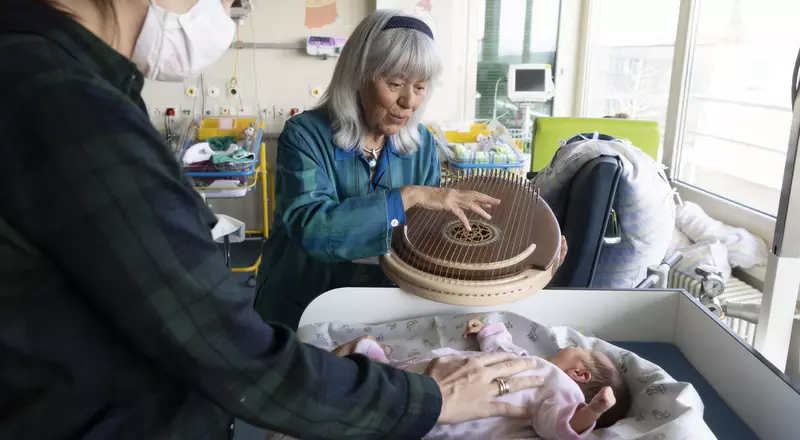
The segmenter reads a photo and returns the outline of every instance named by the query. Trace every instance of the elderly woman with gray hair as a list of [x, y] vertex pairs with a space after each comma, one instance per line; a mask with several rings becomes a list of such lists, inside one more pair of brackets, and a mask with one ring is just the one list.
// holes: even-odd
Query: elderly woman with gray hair
[[[29, 146], [8, 151], [9, 173], [0, 174], [0, 189], [21, 182], [29, 190], [24, 197], [4, 197], [0, 206], [0, 285], [4, 313], [0, 331], [0, 408], [14, 408], [0, 416], [0, 438], [230, 439], [231, 416], [271, 430], [306, 439], [422, 438], [436, 423], [454, 423], [494, 416], [525, 416], [530, 410], [493, 401], [500, 388], [492, 379], [510, 377], [534, 367], [532, 361], [495, 353], [464, 361], [443, 359], [421, 376], [369, 361], [346, 345], [335, 355], [301, 342], [290, 328], [264, 322], [252, 308], [252, 292], [234, 281], [210, 232], [217, 219], [187, 182], [176, 161], [149, 120], [141, 93], [145, 76], [157, 80], [181, 80], [206, 69], [224, 54], [236, 31], [229, 14], [233, 0], [1, 0], [0, 5], [0, 58], [19, 62], [0, 62], [0, 75], [9, 87], [2, 99], [12, 108], [25, 108], [26, 103], [47, 99], [44, 119], [66, 121], [31, 138], [27, 129], [42, 115], [17, 111], [14, 124], [0, 124], [0, 136], [11, 144]], [[290, 179], [322, 180], [307, 161], [325, 161], [321, 126], [312, 132], [313, 119], [291, 123], [281, 151], [281, 179], [284, 189], [297, 184]], [[330, 215], [337, 209], [330, 204], [302, 212], [302, 207], [323, 194], [322, 188], [282, 205], [301, 228], [320, 212]], [[508, 385], [516, 391], [537, 386], [530, 377], [511, 378]], [[55, 196], [40, 174], [68, 183]], [[21, 173], [35, 151], [38, 173]]]
[[376, 11], [359, 24], [347, 42], [335, 68], [332, 79], [320, 106], [290, 119], [278, 141], [275, 224], [264, 248], [258, 278], [256, 309], [264, 319], [296, 327], [304, 308], [317, 296], [331, 289], [347, 286], [391, 286], [377, 265], [353, 264], [354, 260], [382, 255], [388, 251], [393, 228], [404, 224], [406, 210], [414, 207], [451, 212], [469, 227], [465, 212], [471, 211], [489, 219], [487, 210], [501, 201], [480, 193], [437, 188], [441, 171], [433, 135], [419, 122], [443, 67], [430, 28], [419, 19], [387, 11]]

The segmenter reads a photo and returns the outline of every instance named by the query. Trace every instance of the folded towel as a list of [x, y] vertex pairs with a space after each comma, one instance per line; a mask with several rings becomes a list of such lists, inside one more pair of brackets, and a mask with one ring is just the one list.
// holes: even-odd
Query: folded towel
[[228, 145], [226, 149], [221, 149], [222, 144], [217, 142], [213, 145], [207, 142], [196, 144], [188, 148], [183, 155], [183, 161], [184, 165], [191, 165], [209, 161], [215, 164], [235, 163], [237, 164], [254, 162], [255, 155], [241, 148], [235, 143]]
[[478, 151], [462, 144], [450, 144], [449, 146], [452, 153], [452, 159], [459, 162], [479, 164], [513, 164], [520, 163], [520, 159], [518, 155], [511, 147], [506, 144], [497, 144], [493, 146], [487, 151]]
[[211, 157], [212, 160], [215, 165], [226, 163], [237, 163], [235, 164], [249, 163], [253, 162], [255, 158], [254, 154], [237, 147], [232, 153], [226, 154], [216, 154]]
[[207, 142], [212, 150], [216, 152], [221, 152], [229, 150], [231, 146], [236, 146], [238, 149], [238, 144], [236, 140], [233, 136], [222, 136], [218, 137], [207, 138]]

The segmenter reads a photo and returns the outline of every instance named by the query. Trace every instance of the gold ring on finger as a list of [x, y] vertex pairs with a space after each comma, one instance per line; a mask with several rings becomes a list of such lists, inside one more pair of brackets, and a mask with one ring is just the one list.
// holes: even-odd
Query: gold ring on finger
[[502, 396], [506, 394], [510, 393], [511, 389], [510, 388], [510, 379], [507, 377], [497, 377], [491, 381], [497, 383], [498, 387], [498, 396]]

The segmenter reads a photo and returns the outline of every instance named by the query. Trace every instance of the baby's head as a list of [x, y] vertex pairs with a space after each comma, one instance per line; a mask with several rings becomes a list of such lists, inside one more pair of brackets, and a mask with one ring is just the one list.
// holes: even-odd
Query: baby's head
[[556, 355], [547, 359], [563, 371], [580, 386], [583, 391], [587, 403], [591, 402], [595, 395], [606, 386], [611, 387], [617, 402], [597, 420], [597, 428], [607, 427], [626, 417], [631, 405], [630, 393], [622, 375], [608, 356], [598, 351], [574, 347], [569, 347], [560, 350]]

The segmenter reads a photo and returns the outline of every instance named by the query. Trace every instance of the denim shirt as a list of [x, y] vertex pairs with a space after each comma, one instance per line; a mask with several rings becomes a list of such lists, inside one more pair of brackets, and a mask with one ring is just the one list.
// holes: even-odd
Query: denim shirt
[[389, 250], [393, 227], [403, 224], [406, 218], [398, 188], [408, 185], [439, 186], [441, 171], [433, 135], [421, 124], [418, 128], [421, 142], [417, 150], [408, 156], [398, 151], [391, 137], [387, 139], [372, 182], [367, 158], [359, 151], [346, 151], [334, 145], [331, 122], [325, 109], [317, 109], [300, 114], [288, 121], [278, 142], [276, 181], [276, 207], [271, 234], [264, 246], [259, 273], [256, 309], [267, 320], [274, 320], [295, 328], [305, 307], [315, 298], [326, 291], [345, 286], [386, 286], [391, 285], [378, 266], [350, 263], [354, 260], [383, 255]]

